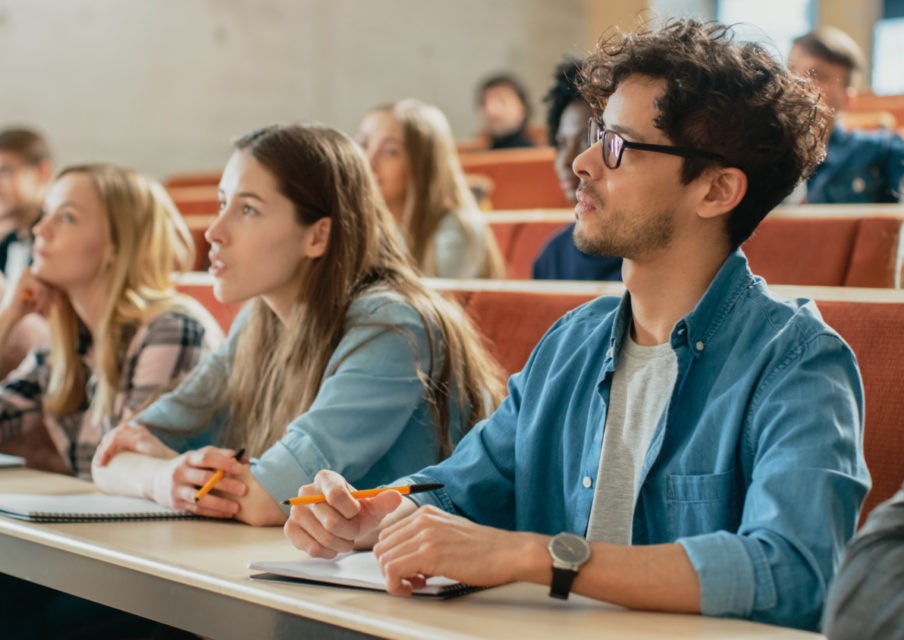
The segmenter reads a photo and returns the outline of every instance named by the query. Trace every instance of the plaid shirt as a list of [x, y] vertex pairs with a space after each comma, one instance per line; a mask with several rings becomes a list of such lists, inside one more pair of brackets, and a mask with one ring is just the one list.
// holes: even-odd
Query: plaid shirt
[[34, 351], [0, 386], [0, 445], [14, 438], [25, 430], [45, 428], [56, 451], [73, 474], [89, 480], [93, 454], [103, 435], [141, 409], [155, 396], [192, 368], [219, 344], [222, 335], [208, 329], [213, 323], [202, 321], [190, 312], [175, 310], [160, 314], [147, 323], [129, 331], [132, 335], [124, 354], [121, 377], [112, 412], [100, 422], [91, 419], [88, 409], [98, 380], [91, 367], [92, 353], [90, 337], [86, 331], [80, 337], [78, 348], [88, 381], [86, 400], [77, 412], [56, 418], [43, 412], [43, 397], [47, 390], [49, 379], [49, 349]]

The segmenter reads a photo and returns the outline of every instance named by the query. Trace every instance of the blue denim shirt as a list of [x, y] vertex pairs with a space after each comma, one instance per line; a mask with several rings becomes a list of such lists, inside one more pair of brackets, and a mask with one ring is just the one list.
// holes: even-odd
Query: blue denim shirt
[[[740, 250], [729, 256], [695, 309], [676, 324], [669, 338], [678, 360], [678, 378], [644, 459], [633, 521], [633, 545], [680, 542], [699, 577], [703, 614], [741, 617], [816, 630], [826, 590], [846, 542], [852, 535], [870, 481], [862, 452], [863, 390], [853, 351], [824, 323], [812, 301], [782, 301], [769, 292], [763, 280], [752, 275]], [[509, 380], [509, 396], [497, 411], [465, 437], [448, 460], [409, 477], [408, 481], [444, 483], [445, 489], [413, 497], [490, 526], [549, 534], [565, 531], [586, 535], [600, 456], [611, 383], [630, 318], [630, 295], [621, 298], [600, 298], [574, 310], [555, 323], [534, 350], [524, 369]]]
[[893, 132], [883, 131], [854, 131], [846, 132], [836, 125], [829, 140], [826, 159], [809, 178], [807, 186], [807, 202], [815, 204], [856, 203], [895, 203], [901, 200], [902, 181], [904, 177], [904, 140]]
[[[418, 372], [430, 372], [427, 333], [418, 312], [397, 294], [384, 290], [357, 297], [349, 309], [345, 332], [328, 363], [324, 379], [312, 405], [287, 425], [285, 435], [258, 458], [251, 458], [252, 474], [277, 502], [296, 495], [299, 487], [310, 482], [320, 469], [334, 469], [359, 486], [376, 486], [437, 461], [439, 449], [435, 421]], [[229, 418], [228, 410], [218, 410], [220, 393], [227, 383], [239, 335], [248, 317], [244, 311], [234, 322], [227, 341], [220, 350], [207, 358], [172, 392], [162, 396], [133, 420], [147, 426], [179, 452], [219, 442]], [[457, 443], [466, 429], [467, 413], [461, 414], [451, 401], [450, 436]], [[438, 355], [431, 371], [439, 371], [443, 363]], [[442, 345], [435, 344], [432, 353], [443, 354]]]

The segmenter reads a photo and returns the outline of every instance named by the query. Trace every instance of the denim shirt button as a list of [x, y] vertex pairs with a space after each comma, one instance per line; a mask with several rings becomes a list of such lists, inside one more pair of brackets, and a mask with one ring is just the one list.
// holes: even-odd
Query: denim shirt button
[[588, 489], [591, 488], [592, 484], [592, 480], [590, 476], [584, 476], [582, 480], [582, 483], [583, 487]]
[[703, 351], [704, 347], [704, 343], [701, 341], [697, 341], [695, 345], [696, 350], [699, 352], [699, 351]]

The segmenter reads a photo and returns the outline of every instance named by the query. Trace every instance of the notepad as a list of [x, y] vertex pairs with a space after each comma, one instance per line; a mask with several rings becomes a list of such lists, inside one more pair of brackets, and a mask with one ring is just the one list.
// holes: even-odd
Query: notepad
[[177, 511], [145, 499], [95, 493], [55, 495], [33, 494], [0, 494], [0, 515], [38, 522], [85, 522], [135, 520], [151, 520], [198, 517], [192, 513], [184, 511]]
[[[270, 562], [251, 562], [249, 569], [266, 573], [250, 575], [254, 579], [291, 581], [347, 587], [380, 591], [385, 591], [385, 581], [373, 552], [354, 552], [343, 554], [332, 560], [313, 558], [292, 561]], [[467, 585], [444, 577], [431, 577], [424, 588], [416, 590], [412, 595], [433, 598], [448, 598], [463, 595], [484, 588]]]
[[22, 467], [25, 466], [26, 462], [25, 458], [18, 456], [0, 453], [0, 468]]

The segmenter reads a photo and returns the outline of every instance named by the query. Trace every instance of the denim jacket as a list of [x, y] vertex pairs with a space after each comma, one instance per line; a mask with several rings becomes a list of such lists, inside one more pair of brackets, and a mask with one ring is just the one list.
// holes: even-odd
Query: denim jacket
[[[320, 469], [334, 469], [359, 486], [376, 486], [437, 461], [439, 450], [434, 414], [418, 372], [430, 372], [429, 355], [444, 353], [440, 344], [428, 347], [427, 333], [418, 312], [398, 295], [385, 289], [359, 296], [349, 308], [345, 331], [327, 366], [326, 373], [312, 405], [287, 425], [285, 435], [258, 458], [251, 458], [251, 472], [277, 502], [296, 495], [300, 486], [310, 482]], [[172, 392], [161, 397], [134, 420], [148, 426], [170, 446], [181, 451], [219, 442], [230, 415], [228, 410], [218, 409], [220, 394], [228, 381], [237, 342], [248, 315], [244, 311], [234, 323], [228, 339], [221, 349], [207, 358]], [[466, 429], [467, 412], [460, 413], [450, 401], [450, 435], [456, 443]], [[437, 354], [431, 371], [440, 371], [442, 364]]]
[[807, 185], [807, 202], [813, 204], [870, 203], [895, 203], [901, 201], [902, 182], [904, 178], [904, 140], [894, 133], [885, 131], [853, 131], [847, 132], [836, 126], [829, 140], [826, 160], [820, 165], [809, 179]]
[[[870, 481], [862, 453], [863, 389], [855, 357], [848, 345], [822, 320], [814, 304], [808, 300], [782, 301], [770, 293], [762, 279], [752, 275], [741, 250], [730, 255], [695, 308], [675, 325], [669, 338], [678, 360], [678, 378], [644, 459], [633, 521], [633, 544], [681, 543], [699, 577], [703, 614], [742, 617], [776, 624], [817, 629], [826, 590], [847, 540], [851, 537]], [[444, 489], [416, 496], [416, 502], [433, 504], [489, 526], [551, 534], [568, 531], [585, 536], [597, 477], [611, 383], [630, 318], [630, 294], [622, 298], [599, 298], [576, 309], [557, 321], [535, 348], [524, 369], [509, 380], [509, 396], [490, 418], [471, 430], [448, 460], [411, 476], [408, 481], [444, 483]]]

